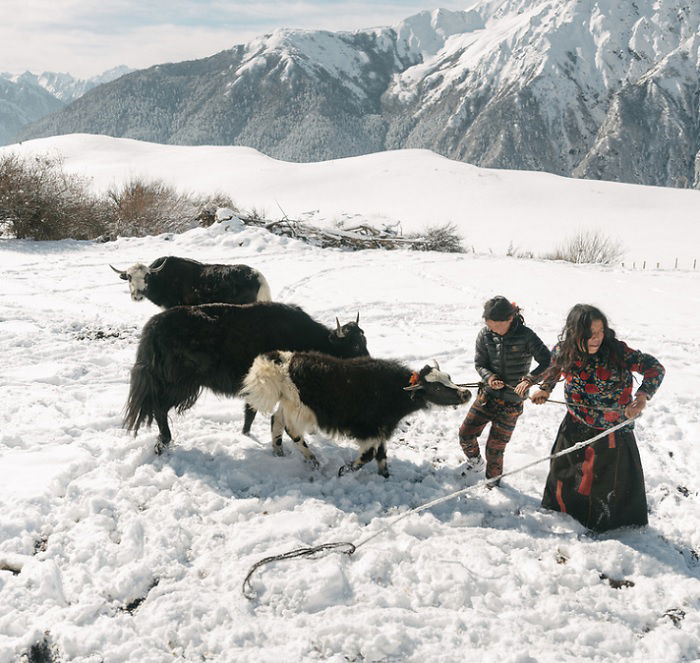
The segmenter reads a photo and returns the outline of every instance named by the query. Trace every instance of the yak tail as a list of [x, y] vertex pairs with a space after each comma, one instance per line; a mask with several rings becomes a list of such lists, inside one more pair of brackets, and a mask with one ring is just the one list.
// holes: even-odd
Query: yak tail
[[158, 397], [162, 390], [160, 381], [155, 373], [158, 362], [152, 329], [147, 325], [144, 330], [138, 347], [136, 361], [131, 371], [130, 387], [124, 415], [124, 427], [135, 434], [144, 423], [148, 426], [152, 425], [159, 402]]
[[266, 279], [262, 274], [263, 273], [258, 272], [258, 276], [260, 284], [256, 298], [256, 301], [262, 302], [265, 301], [270, 301], [272, 300], [270, 287]]
[[275, 351], [259, 355], [254, 361], [243, 382], [243, 386], [240, 394], [250, 406], [263, 413], [272, 413], [281, 399], [289, 397], [289, 388], [293, 386], [288, 374], [288, 364], [292, 353]]

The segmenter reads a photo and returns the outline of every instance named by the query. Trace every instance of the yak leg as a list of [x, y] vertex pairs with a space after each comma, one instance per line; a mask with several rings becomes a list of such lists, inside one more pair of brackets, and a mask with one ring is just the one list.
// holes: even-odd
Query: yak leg
[[313, 469], [317, 469], [321, 466], [313, 453], [309, 448], [307, 443], [304, 438], [303, 434], [297, 433], [295, 429], [288, 425], [285, 430], [304, 457], [305, 461], [311, 464]]
[[155, 412], [154, 417], [159, 429], [159, 436], [154, 448], [155, 453], [159, 455], [167, 448], [172, 438], [172, 437], [168, 422], [167, 410], [160, 410]]
[[390, 477], [387, 465], [386, 441], [381, 441], [376, 450], [375, 456], [377, 464], [377, 470], [380, 475], [386, 478]]
[[285, 428], [284, 423], [284, 413], [280, 405], [272, 416], [271, 423], [272, 449], [275, 456], [284, 456], [284, 450], [282, 444], [282, 435]]
[[271, 424], [273, 453], [278, 456], [284, 456], [282, 444], [282, 434], [285, 430], [304, 457], [307, 462], [310, 462], [315, 469], [320, 466], [315, 456], [310, 450], [302, 435], [297, 433], [293, 428], [285, 426], [284, 412], [280, 405], [273, 415]]
[[243, 434], [249, 434], [251, 427], [257, 413], [257, 411], [247, 403], [245, 403], [244, 412], [244, 424], [242, 430]]
[[386, 450], [384, 441], [377, 439], [371, 439], [360, 442], [360, 455], [350, 464], [341, 466], [337, 475], [341, 476], [349, 472], [353, 472], [358, 470], [371, 460], [376, 457], [377, 461], [379, 474], [385, 477], [389, 476], [386, 464]]

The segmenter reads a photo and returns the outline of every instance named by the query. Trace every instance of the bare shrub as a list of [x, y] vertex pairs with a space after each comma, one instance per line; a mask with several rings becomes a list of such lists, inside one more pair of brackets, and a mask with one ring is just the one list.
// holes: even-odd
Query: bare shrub
[[543, 258], [551, 260], [560, 260], [580, 264], [586, 263], [605, 264], [611, 264], [620, 260], [625, 250], [620, 243], [609, 238], [597, 231], [581, 231], [572, 237], [566, 240], [556, 248], [554, 252], [543, 255]]
[[249, 224], [256, 225], [265, 224], [267, 216], [265, 210], [254, 207], [242, 213], [241, 218], [244, 222]]
[[100, 234], [108, 226], [110, 211], [107, 204], [89, 192], [88, 180], [75, 175], [65, 173], [61, 159], [47, 156], [38, 156], [25, 159], [13, 154], [7, 154], [0, 157], [0, 222], [7, 233], [19, 239], [52, 240], [71, 238], [76, 239], [90, 239]]
[[508, 247], [506, 251], [506, 256], [510, 257], [514, 257], [518, 259], [532, 259], [535, 257], [534, 253], [530, 250], [522, 250], [516, 245], [511, 240]]
[[442, 226], [429, 227], [423, 234], [411, 234], [406, 237], [415, 240], [411, 247], [414, 250], [443, 252], [454, 253], [464, 253], [465, 249], [462, 243], [462, 237], [457, 233], [455, 224], [449, 223]]
[[107, 196], [113, 207], [114, 215], [113, 233], [122, 236], [142, 236], [160, 234], [166, 232], [182, 232], [197, 225], [197, 217], [200, 211], [196, 200], [189, 196], [179, 193], [172, 187], [160, 181], [148, 181], [138, 178], [133, 178], [120, 186], [112, 188], [107, 192]]

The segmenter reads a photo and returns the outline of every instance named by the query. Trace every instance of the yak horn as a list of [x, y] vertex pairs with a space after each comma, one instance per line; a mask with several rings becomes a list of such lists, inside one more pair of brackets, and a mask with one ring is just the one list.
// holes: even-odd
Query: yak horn
[[344, 335], [342, 331], [341, 326], [337, 317], [336, 316], [337, 331], [336, 329], [338, 338], [340, 338], [344, 337]]
[[440, 370], [439, 364], [438, 364], [437, 360], [433, 358], [431, 361], [432, 366], [437, 370]]
[[160, 266], [159, 266], [155, 268], [150, 268], [149, 266], [149, 272], [152, 273], [157, 273], [161, 271], [164, 267], [166, 263], [166, 260], [163, 260], [163, 261]]
[[359, 311], [358, 311], [356, 319], [356, 324], [360, 325], [359, 324]]
[[123, 276], [122, 277], [126, 275], [126, 270], [120, 270], [114, 267], [110, 264], [109, 263], [110, 268], [121, 276]]

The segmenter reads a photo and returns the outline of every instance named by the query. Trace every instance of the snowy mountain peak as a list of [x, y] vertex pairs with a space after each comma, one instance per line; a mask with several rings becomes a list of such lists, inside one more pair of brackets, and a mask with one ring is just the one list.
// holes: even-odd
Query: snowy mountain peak
[[409, 51], [420, 54], [424, 57], [436, 55], [444, 46], [450, 36], [468, 33], [485, 28], [484, 23], [480, 15], [474, 11], [452, 11], [444, 9], [438, 9], [431, 11], [423, 11], [402, 21], [395, 28], [399, 42], [404, 43]]
[[[234, 87], [241, 82], [241, 77], [248, 75], [261, 75], [268, 79], [277, 79], [289, 85], [293, 83], [296, 73], [300, 71], [311, 80], [317, 79], [320, 75], [326, 79], [339, 81], [358, 98], [363, 99], [367, 97], [365, 72], [371, 59], [366, 50], [376, 48], [379, 41], [386, 38], [387, 28], [370, 34], [360, 33], [278, 29], [245, 45], [245, 53], [242, 63], [233, 74], [235, 80], [229, 87]], [[382, 50], [389, 50], [388, 45]]]
[[22, 83], [42, 88], [48, 92], [57, 99], [65, 103], [70, 103], [91, 89], [101, 84], [110, 82], [134, 70], [122, 65], [111, 69], [97, 76], [86, 79], [79, 79], [66, 72], [43, 72], [38, 75], [28, 71], [18, 75], [3, 73], [0, 76], [14, 83]]

